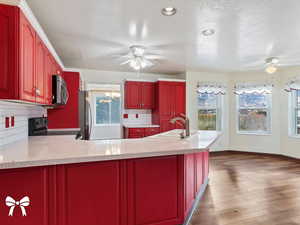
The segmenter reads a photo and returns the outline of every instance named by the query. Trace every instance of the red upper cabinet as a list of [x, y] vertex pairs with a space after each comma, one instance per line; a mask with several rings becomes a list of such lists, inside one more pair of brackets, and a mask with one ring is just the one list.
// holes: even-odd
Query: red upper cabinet
[[150, 82], [142, 82], [140, 85], [140, 89], [141, 107], [143, 109], [150, 109], [154, 108], [155, 104], [155, 89], [154, 83]]
[[173, 117], [178, 116], [185, 115], [186, 100], [186, 89], [185, 82], [177, 82], [163, 81], [159, 81], [158, 84], [158, 107], [156, 108], [152, 117], [154, 124], [159, 124], [161, 128], [161, 132], [168, 131], [177, 128], [183, 128], [183, 126], [179, 124], [171, 124], [170, 121]]
[[20, 71], [20, 99], [26, 101], [35, 102], [36, 89], [35, 88], [35, 55], [36, 35], [35, 31], [28, 21], [22, 13], [20, 13], [20, 66], [21, 64]]
[[46, 48], [43, 43], [37, 35], [36, 40], [36, 62], [35, 81], [36, 101], [37, 103], [46, 104], [47, 104], [46, 91], [47, 80], [46, 65], [45, 60], [46, 62], [46, 55], [47, 53]]
[[155, 87], [153, 82], [142, 82], [130, 81], [126, 81], [125, 84], [125, 108], [128, 109], [150, 109], [154, 108], [155, 104]]
[[136, 109], [140, 108], [140, 98], [139, 94], [140, 90], [140, 84], [139, 82], [135, 82], [127, 81], [126, 83], [125, 81], [125, 86], [124, 90], [125, 94], [125, 108], [128, 109]]
[[13, 100], [19, 100], [33, 103], [46, 104], [52, 104], [52, 83], [51, 76], [54, 74], [61, 74], [62, 70], [43, 43], [26, 17], [18, 7], [0, 4], [0, 99]]
[[18, 90], [14, 89], [14, 85], [17, 81], [17, 77], [13, 74], [17, 74], [18, 68], [16, 65], [17, 57], [17, 33], [16, 29], [17, 17], [14, 15], [17, 15], [18, 9], [17, 7], [2, 5], [0, 5], [0, 99], [9, 99], [13, 98], [18, 94]]

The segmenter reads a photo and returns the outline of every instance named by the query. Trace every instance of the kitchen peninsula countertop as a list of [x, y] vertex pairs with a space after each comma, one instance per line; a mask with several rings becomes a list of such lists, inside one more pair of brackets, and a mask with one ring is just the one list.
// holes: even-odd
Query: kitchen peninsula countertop
[[179, 138], [180, 129], [167, 132], [145, 138], [135, 139], [105, 140], [95, 140], [91, 141], [75, 140], [75, 136], [71, 135], [61, 136], [45, 136], [29, 137], [28, 140], [19, 141], [15, 143], [0, 147], [0, 169], [18, 168], [38, 166], [43, 166], [87, 162], [114, 160], [160, 156], [187, 154], [208, 150], [211, 146], [220, 136], [220, 132], [212, 131], [195, 131], [191, 133], [191, 136], [184, 139]]

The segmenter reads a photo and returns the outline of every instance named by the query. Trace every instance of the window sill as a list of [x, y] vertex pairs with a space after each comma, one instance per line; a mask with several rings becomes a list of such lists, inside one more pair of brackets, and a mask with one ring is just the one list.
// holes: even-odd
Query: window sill
[[121, 124], [94, 124], [95, 127], [101, 127], [114, 126], [121, 126]]
[[290, 138], [299, 139], [300, 139], [300, 135], [289, 135], [288, 137]]
[[259, 133], [245, 132], [239, 132], [238, 130], [237, 134], [240, 135], [247, 135], [262, 136], [270, 136], [273, 134], [268, 132], [269, 133]]

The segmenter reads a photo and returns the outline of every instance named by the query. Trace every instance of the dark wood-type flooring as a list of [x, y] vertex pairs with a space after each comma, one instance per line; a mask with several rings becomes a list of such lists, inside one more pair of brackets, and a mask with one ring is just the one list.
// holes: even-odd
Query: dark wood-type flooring
[[216, 153], [211, 154], [210, 177], [209, 185], [189, 225], [300, 225], [300, 160], [292, 159], [278, 156], [230, 152]]

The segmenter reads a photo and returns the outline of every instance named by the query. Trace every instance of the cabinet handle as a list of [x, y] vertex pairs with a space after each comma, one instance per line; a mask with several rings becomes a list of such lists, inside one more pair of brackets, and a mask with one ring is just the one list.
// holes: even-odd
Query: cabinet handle
[[36, 89], [36, 95], [40, 96], [41, 93], [39, 89], [37, 87]]

